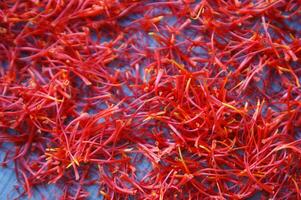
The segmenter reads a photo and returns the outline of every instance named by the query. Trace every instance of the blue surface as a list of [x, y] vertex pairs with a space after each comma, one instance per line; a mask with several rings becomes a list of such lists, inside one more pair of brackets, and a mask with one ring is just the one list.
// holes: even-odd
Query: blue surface
[[[15, 186], [19, 185], [21, 191], [22, 189], [20, 183], [18, 183], [14, 170], [13, 163], [7, 167], [0, 167], [0, 200], [9, 199], [9, 200], [17, 198], [23, 200], [29, 199], [25, 197], [18, 198], [19, 194], [18, 194]], [[32, 190], [33, 197], [31, 199], [34, 200], [47, 199], [45, 200], [52, 199], [56, 199], [60, 198], [56, 195], [61, 191], [53, 185], [46, 186], [42, 186]], [[102, 199], [99, 195], [97, 186], [93, 186], [87, 189], [90, 194], [89, 200]], [[155, 40], [150, 37], [148, 41], [150, 48], [155, 48], [157, 44]], [[206, 53], [203, 49], [198, 47], [194, 50], [199, 54]], [[250, 198], [255, 200], [260, 198], [260, 192], [253, 196], [255, 197]], [[4, 153], [0, 150], [0, 163], [4, 157]], [[101, 43], [111, 40], [108, 38], [102, 37], [102, 41], [99, 42]], [[168, 24], [172, 25], [176, 19], [171, 18]], [[129, 94], [131, 92], [128, 88], [124, 87], [125, 92]], [[147, 167], [148, 163], [145, 163], [140, 166], [142, 168]], [[95, 40], [97, 37], [94, 32], [91, 37]], [[3, 63], [2, 66], [6, 67], [9, 63]], [[298, 133], [298, 135], [301, 139], [301, 129]], [[300, 24], [296, 23], [296, 27], [301, 28]], [[301, 76], [299, 80], [301, 83]], [[127, 25], [125, 21], [125, 26]], [[143, 72], [140, 73], [143, 74]]]
[[[0, 198], [1, 200], [8, 199], [13, 199], [17, 198], [22, 200], [25, 199], [23, 200], [29, 199], [24, 197], [22, 198], [18, 198], [19, 195], [17, 191], [15, 186], [19, 185], [20, 186], [16, 178], [15, 172], [14, 171], [13, 164], [11, 164], [7, 167], [0, 167]], [[39, 187], [39, 188], [32, 191], [33, 195], [32, 200], [38, 200], [43, 199], [43, 196], [46, 196], [50, 199], [59, 199], [55, 197], [55, 193], [57, 193], [57, 191], [54, 186], [50, 185], [46, 187]], [[2, 161], [4, 157], [4, 153], [0, 151], [0, 161]]]

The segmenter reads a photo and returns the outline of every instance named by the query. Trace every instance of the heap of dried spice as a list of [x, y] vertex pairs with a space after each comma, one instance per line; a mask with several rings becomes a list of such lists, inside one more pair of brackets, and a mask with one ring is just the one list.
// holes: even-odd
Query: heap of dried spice
[[[0, 152], [5, 155], [1, 163], [2, 167], [8, 167], [13, 163], [19, 183], [19, 197], [33, 197], [33, 189], [48, 184], [58, 186], [60, 199], [86, 199], [90, 198], [162, 200], [167, 199], [245, 199], [255, 197], [263, 199], [301, 199], [301, 0], [167, 0], [163, 1], [135, 0], [0, 0]], [[88, 191], [89, 186], [97, 187], [98, 195], [92, 197]]]

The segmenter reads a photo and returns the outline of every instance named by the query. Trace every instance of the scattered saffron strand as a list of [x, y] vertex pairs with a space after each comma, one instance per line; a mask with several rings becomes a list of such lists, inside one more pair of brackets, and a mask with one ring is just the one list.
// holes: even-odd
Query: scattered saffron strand
[[[14, 167], [18, 181], [17, 198], [36, 197], [33, 188], [52, 183], [60, 192], [55, 199], [94, 199], [88, 191], [89, 186], [96, 186], [99, 194], [105, 199], [244, 199], [260, 195], [262, 199], [300, 199], [300, 165], [301, 151], [300, 135], [301, 117], [300, 67], [301, 47], [299, 24], [301, 3], [293, 0], [256, 1], [208, 1], [180, 0], [160, 2], [133, 1], [97, 1], [91, 0], [51, 1], [42, 0], [24, 1], [7, 0], [0, 3], [0, 150], [5, 156], [0, 162], [0, 167]], [[42, 195], [39, 199], [48, 199]]]

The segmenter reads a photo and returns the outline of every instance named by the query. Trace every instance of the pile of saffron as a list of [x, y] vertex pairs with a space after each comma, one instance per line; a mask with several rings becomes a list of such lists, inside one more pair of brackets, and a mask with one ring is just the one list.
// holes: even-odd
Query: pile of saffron
[[[20, 197], [34, 197], [33, 189], [49, 184], [57, 186], [60, 199], [86, 199], [90, 198], [162, 200], [167, 199], [246, 199], [256, 196], [265, 199], [301, 199], [301, 27], [301, 0], [168, 0], [162, 1], [136, 0], [0, 0], [0, 152], [6, 156], [0, 161], [2, 167], [14, 166], [19, 186], [16, 190]], [[91, 185], [97, 188], [97, 196], [91, 196], [88, 189]]]

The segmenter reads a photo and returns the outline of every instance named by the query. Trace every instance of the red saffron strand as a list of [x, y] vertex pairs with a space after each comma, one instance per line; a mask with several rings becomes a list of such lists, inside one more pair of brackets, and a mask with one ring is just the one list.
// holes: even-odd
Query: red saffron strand
[[[23, 1], [7, 0], [0, 2], [0, 150], [5, 156], [0, 165], [9, 168], [13, 163], [18, 181], [20, 197], [35, 197], [34, 188], [50, 183], [62, 191], [58, 199], [85, 199], [92, 198], [87, 189], [91, 186], [97, 186], [97, 195], [107, 199], [242, 199], [260, 196], [265, 199], [300, 199], [300, 161], [301, 156], [300, 131], [301, 120], [300, 63], [301, 52], [300, 13], [301, 5], [299, 1], [287, 0], [264, 1], [260, 0], [251, 1], [225, 0], [207, 1], [186, 0], [180, 1], [96, 1], [92, 0], [50, 1]], [[41, 199], [49, 198], [42, 194]]]

